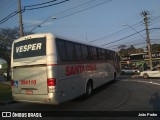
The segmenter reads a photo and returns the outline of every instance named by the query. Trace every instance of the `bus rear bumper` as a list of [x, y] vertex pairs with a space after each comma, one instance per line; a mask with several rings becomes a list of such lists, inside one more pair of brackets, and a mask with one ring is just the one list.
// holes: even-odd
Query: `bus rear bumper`
[[13, 98], [14, 101], [21, 102], [26, 102], [35, 103], [50, 104], [56, 104], [54, 105], [59, 104], [59, 100], [58, 99], [57, 94], [53, 93], [50, 93], [46, 95], [33, 95], [19, 94], [12, 94]]

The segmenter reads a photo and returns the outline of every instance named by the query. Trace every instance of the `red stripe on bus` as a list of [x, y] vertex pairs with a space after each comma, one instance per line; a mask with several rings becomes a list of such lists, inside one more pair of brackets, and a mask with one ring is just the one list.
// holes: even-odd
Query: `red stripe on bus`
[[47, 64], [47, 66], [55, 66], [59, 64], [57, 64]]
[[[85, 61], [84, 63], [83, 61], [79, 61], [79, 62], [68, 62], [68, 63], [59, 63], [59, 64], [47, 64], [47, 66], [57, 66], [57, 65], [71, 65], [71, 64], [104, 64], [104, 63], [112, 63], [112, 62], [107, 61], [107, 62], [104, 61], [94, 61], [92, 62], [92, 61]], [[114, 63], [114, 62], [113, 63]]]

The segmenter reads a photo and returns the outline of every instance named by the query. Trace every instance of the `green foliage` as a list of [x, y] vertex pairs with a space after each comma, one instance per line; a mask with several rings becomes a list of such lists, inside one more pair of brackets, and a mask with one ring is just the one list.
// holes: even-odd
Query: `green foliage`
[[9, 85], [5, 85], [7, 84], [0, 83], [0, 101], [8, 101], [12, 100], [11, 86]]
[[[19, 34], [19, 28], [17, 27], [13, 28], [14, 29], [10, 28], [4, 28], [6, 29], [2, 28], [0, 30], [0, 58], [4, 59], [8, 62], [6, 63], [10, 63], [11, 46], [14, 40], [20, 37]], [[24, 34], [26, 35], [31, 34], [33, 33], [29, 32], [25, 32]]]
[[[7, 74], [9, 74], [10, 69], [11, 53], [11, 46], [14, 40], [18, 38], [19, 38], [19, 28], [15, 27], [16, 28], [11, 29], [13, 28], [4, 28], [6, 29], [2, 28], [0, 30], [0, 58], [4, 59], [4, 61], [5, 59], [8, 65]], [[29, 32], [25, 32], [25, 35], [30, 34], [32, 33]], [[9, 78], [7, 75], [7, 80], [9, 80]]]
[[154, 44], [150, 47], [152, 48], [152, 53], [160, 52], [160, 44]]
[[[124, 48], [127, 46], [123, 45], [120, 45], [119, 48], [120, 48], [119, 53], [121, 56], [129, 56], [131, 54], [143, 53], [145, 51], [141, 48], [136, 48], [132, 45], [128, 48]], [[160, 44], [153, 44], [152, 46], [151, 44], [152, 52], [153, 53], [160, 52]]]
[[6, 63], [10, 63], [11, 46], [13, 41], [19, 37], [19, 35], [18, 30], [19, 32], [18, 28], [10, 29], [12, 28], [4, 28], [6, 29], [2, 28], [0, 30], [0, 58], [4, 59], [8, 62]]
[[122, 56], [129, 56], [131, 54], [135, 54], [144, 52], [145, 51], [141, 48], [135, 48], [132, 44], [130, 47], [125, 49], [126, 48], [120, 49], [119, 54]]

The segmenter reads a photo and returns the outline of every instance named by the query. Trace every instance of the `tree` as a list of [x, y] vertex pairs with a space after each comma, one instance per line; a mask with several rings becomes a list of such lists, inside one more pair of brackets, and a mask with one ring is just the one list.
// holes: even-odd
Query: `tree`
[[124, 49], [128, 46], [124, 45], [120, 45], [119, 44], [118, 49]]
[[129, 54], [135, 54], [136, 52], [135, 53], [136, 49], [132, 44], [128, 49], [127, 49]]
[[160, 52], [160, 44], [154, 44], [150, 47], [152, 48], [152, 53]]
[[119, 54], [122, 56], [129, 56], [129, 54], [127, 50], [128, 49], [120, 49]]
[[131, 46], [125, 49], [124, 48], [119, 50], [119, 54], [122, 56], [129, 56], [131, 54], [143, 53], [145, 51], [141, 48], [135, 48], [132, 44]]
[[[14, 40], [20, 37], [19, 34], [19, 28], [16, 27], [12, 29], [10, 28], [4, 28], [6, 29], [2, 28], [0, 30], [0, 58], [4, 59], [4, 61], [5, 59], [8, 65], [7, 72], [7, 80], [9, 80], [10, 63], [11, 61], [11, 46]], [[32, 33], [29, 32], [25, 32], [25, 35], [30, 34]]]

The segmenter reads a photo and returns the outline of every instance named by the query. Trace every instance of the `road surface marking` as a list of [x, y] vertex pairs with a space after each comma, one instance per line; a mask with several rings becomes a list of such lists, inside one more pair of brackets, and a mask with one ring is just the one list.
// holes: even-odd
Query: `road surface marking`
[[124, 81], [128, 81], [139, 82], [151, 84], [156, 85], [160, 85], [159, 83], [155, 83], [151, 81], [147, 82], [149, 81], [136, 80], [121, 80]]

